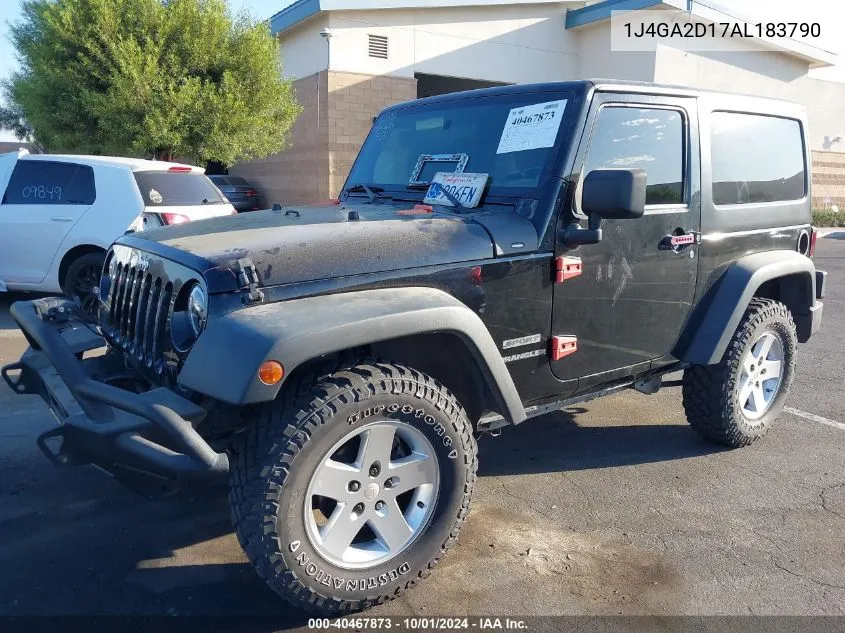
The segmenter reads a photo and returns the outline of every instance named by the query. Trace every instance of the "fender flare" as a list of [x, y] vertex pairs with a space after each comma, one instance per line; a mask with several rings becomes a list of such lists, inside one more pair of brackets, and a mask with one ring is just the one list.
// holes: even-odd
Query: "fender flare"
[[[691, 364], [706, 365], [719, 363], [752, 298], [764, 283], [789, 276], [797, 277], [797, 292], [791, 294], [788, 306], [799, 325], [800, 330], [815, 303], [815, 266], [811, 259], [797, 252], [780, 250], [757, 253], [742, 257], [733, 262], [710, 287], [689, 321], [673, 355], [680, 360]], [[805, 341], [810, 335], [799, 330], [799, 340]]]
[[285, 378], [304, 362], [347, 349], [415, 334], [446, 332], [457, 335], [469, 350], [502, 415], [514, 425], [526, 419], [525, 411], [511, 376], [489, 332], [479, 316], [454, 297], [438, 289], [422, 287], [365, 290], [303, 298], [242, 309], [212, 320], [187, 357], [178, 377], [179, 385], [235, 405], [266, 402], [274, 399], [284, 382], [271, 386], [261, 383], [257, 377], [258, 366], [266, 360], [277, 360], [285, 367]]

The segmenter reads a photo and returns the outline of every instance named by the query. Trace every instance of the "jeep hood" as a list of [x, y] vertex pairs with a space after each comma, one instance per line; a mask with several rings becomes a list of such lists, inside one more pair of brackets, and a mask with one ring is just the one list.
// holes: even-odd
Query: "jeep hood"
[[345, 206], [335, 205], [305, 206], [247, 213], [188, 223], [125, 236], [117, 242], [191, 267], [205, 276], [211, 293], [237, 289], [238, 260], [249, 259], [257, 270], [261, 286], [269, 286], [489, 258], [494, 257], [494, 244], [487, 230], [468, 216], [445, 213], [422, 213], [408, 205], [367, 205]]

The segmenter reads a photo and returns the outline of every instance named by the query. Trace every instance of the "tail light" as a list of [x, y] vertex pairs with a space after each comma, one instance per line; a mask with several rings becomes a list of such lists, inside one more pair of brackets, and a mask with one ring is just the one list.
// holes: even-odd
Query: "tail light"
[[173, 172], [181, 172], [185, 173], [193, 171], [192, 170], [192, 168], [187, 166], [173, 166], [168, 168], [168, 171]]
[[165, 225], [173, 225], [185, 223], [189, 222], [190, 218], [182, 214], [174, 213], [162, 213], [161, 215]]
[[818, 233], [816, 227], [811, 227], [810, 240], [810, 244], [808, 254], [809, 257], [814, 257], [816, 248], [817, 237]]
[[258, 194], [256, 191], [252, 190], [247, 190], [244, 194], [245, 197], [254, 197], [258, 195]]

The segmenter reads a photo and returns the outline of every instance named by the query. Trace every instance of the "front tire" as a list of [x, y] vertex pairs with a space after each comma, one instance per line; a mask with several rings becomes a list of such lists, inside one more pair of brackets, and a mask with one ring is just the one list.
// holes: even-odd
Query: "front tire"
[[336, 614], [359, 610], [395, 597], [425, 577], [455, 541], [468, 512], [477, 469], [476, 447], [464, 409], [447, 389], [425, 374], [403, 366], [376, 362], [345, 363], [337, 370], [293, 380], [276, 401], [264, 406], [236, 453], [230, 483], [230, 506], [237, 538], [258, 573], [276, 593], [300, 608], [325, 614]]
[[62, 289], [66, 296], [77, 303], [84, 312], [89, 315], [96, 315], [99, 300], [96, 291], [99, 285], [105, 258], [104, 252], [85, 254], [72, 261], [68, 267], [62, 282]]
[[782, 411], [794, 377], [797, 352], [797, 333], [791, 314], [784, 304], [770, 299], [753, 298], [730, 342], [721, 362], [711, 366], [694, 366], [685, 371], [683, 379], [683, 403], [688, 423], [703, 437], [731, 447], [746, 446], [764, 436]]

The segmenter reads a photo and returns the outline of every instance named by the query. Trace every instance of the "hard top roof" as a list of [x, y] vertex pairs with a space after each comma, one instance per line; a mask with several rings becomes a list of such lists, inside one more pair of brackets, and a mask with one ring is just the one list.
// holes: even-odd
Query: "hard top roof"
[[766, 104], [766, 111], [777, 105], [787, 106], [791, 111], [802, 106], [783, 100], [725, 92], [702, 90], [684, 86], [657, 84], [646, 82], [605, 79], [584, 79], [561, 82], [551, 82], [528, 84], [517, 84], [450, 93], [429, 97], [387, 107], [385, 111], [406, 107], [410, 105], [441, 103], [468, 98], [541, 92], [572, 92], [580, 96], [585, 96], [593, 90], [601, 92], [617, 92], [658, 96], [699, 97], [705, 96], [717, 99], [732, 100], [740, 98]]

